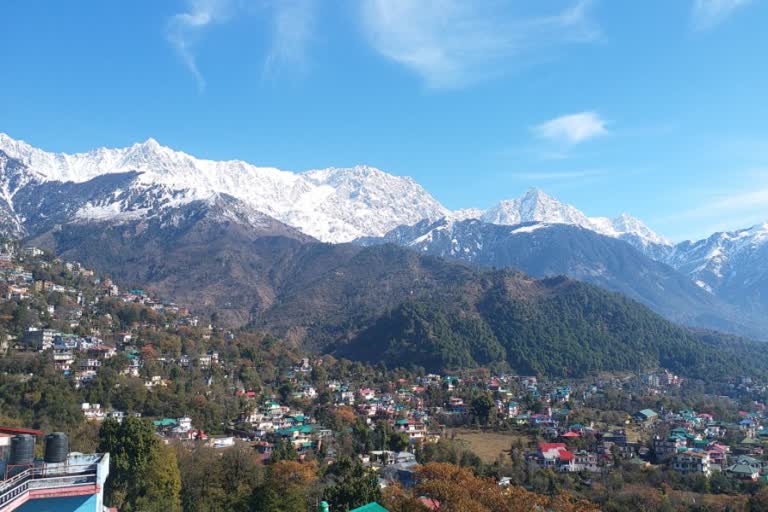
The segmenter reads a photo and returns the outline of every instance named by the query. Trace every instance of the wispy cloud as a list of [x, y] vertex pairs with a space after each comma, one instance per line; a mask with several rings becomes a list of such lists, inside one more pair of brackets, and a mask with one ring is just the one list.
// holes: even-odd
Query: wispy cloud
[[692, 21], [693, 25], [696, 30], [704, 30], [709, 29], [721, 23], [733, 14], [736, 10], [749, 4], [753, 0], [694, 0], [692, 11]]
[[768, 168], [754, 168], [736, 175], [752, 182], [751, 186], [729, 190], [725, 190], [714, 188], [702, 190], [694, 194], [696, 206], [656, 218], [657, 224], [682, 227], [678, 239], [697, 239], [718, 231], [727, 231], [745, 228], [768, 221]]
[[213, 24], [223, 22], [230, 17], [234, 5], [231, 0], [187, 0], [188, 8], [186, 12], [176, 14], [168, 21], [167, 38], [194, 77], [200, 91], [205, 90], [205, 80], [198, 67], [194, 48], [205, 29]]
[[271, 47], [265, 61], [265, 73], [272, 74], [288, 67], [294, 70], [303, 68], [306, 61], [306, 52], [312, 37], [314, 20], [315, 0], [276, 0], [270, 4], [273, 11], [273, 35]]
[[168, 24], [167, 35], [168, 40], [175, 49], [188, 69], [194, 76], [200, 91], [205, 90], [205, 80], [197, 62], [195, 48], [204, 32], [213, 25], [226, 23], [238, 16], [265, 16], [272, 31], [272, 41], [264, 59], [264, 69], [266, 74], [274, 74], [290, 66], [292, 70], [304, 64], [306, 50], [311, 39], [314, 14], [315, 0], [187, 0], [187, 10], [171, 17]]
[[515, 173], [512, 175], [515, 179], [527, 181], [564, 181], [568, 180], [602, 176], [606, 174], [605, 171], [599, 170], [578, 170], [576, 171], [552, 172], [531, 172]]
[[736, 216], [740, 216], [745, 213], [750, 214], [755, 213], [755, 209], [759, 207], [761, 217], [768, 219], [768, 186], [759, 186], [761, 187], [729, 193], [716, 195], [710, 200], [701, 205], [675, 215], [675, 219], [687, 219], [720, 218], [727, 215]]
[[608, 134], [605, 121], [596, 112], [582, 112], [576, 114], [564, 115], [548, 121], [536, 126], [532, 129], [536, 136], [553, 141], [570, 145], [577, 144], [598, 137]]
[[510, 4], [491, 0], [361, 0], [361, 14], [363, 30], [375, 50], [384, 56], [420, 75], [428, 86], [434, 88], [455, 88], [486, 79], [501, 72], [502, 65], [533, 50], [566, 43], [592, 41], [599, 37], [599, 31], [587, 16], [591, 1], [581, 0], [563, 11], [547, 16], [533, 16], [510, 13]]

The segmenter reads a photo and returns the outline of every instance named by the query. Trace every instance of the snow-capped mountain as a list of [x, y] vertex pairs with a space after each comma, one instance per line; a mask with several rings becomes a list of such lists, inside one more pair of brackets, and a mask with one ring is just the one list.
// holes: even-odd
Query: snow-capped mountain
[[[197, 200], [209, 200], [219, 194], [226, 194], [242, 201], [249, 206], [320, 240], [334, 243], [350, 241], [360, 237], [382, 236], [398, 226], [415, 224], [425, 219], [433, 221], [445, 216], [457, 220], [477, 218], [492, 224], [513, 225], [528, 221], [575, 225], [609, 236], [622, 239], [644, 250], [670, 244], [639, 221], [625, 214], [615, 219], [588, 217], [574, 207], [560, 202], [537, 189], [532, 189], [520, 198], [502, 201], [488, 210], [472, 209], [449, 211], [411, 178], [394, 176], [373, 167], [331, 168], [296, 173], [271, 167], [259, 167], [240, 160], [216, 161], [201, 159], [163, 146], [153, 139], [124, 148], [101, 148], [78, 154], [50, 153], [0, 133], [0, 151], [26, 165], [26, 173], [13, 178], [5, 177], [0, 184], [0, 193], [6, 204], [12, 209], [16, 192], [29, 184], [51, 183], [82, 184], [111, 175], [138, 174], [111, 194], [82, 203], [75, 215], [80, 220], [125, 220], [157, 213], [156, 208], [173, 208]], [[137, 198], [150, 195], [152, 206]]]
[[[23, 163], [28, 171], [25, 179], [29, 182], [85, 183], [97, 178], [134, 172], [138, 173], [127, 186], [132, 195], [151, 193], [160, 199], [158, 206], [172, 208], [197, 200], [207, 200], [219, 194], [227, 194], [264, 213], [321, 240], [329, 242], [346, 242], [361, 236], [379, 236], [399, 225], [415, 223], [425, 218], [436, 219], [449, 212], [411, 178], [394, 176], [371, 167], [335, 168], [296, 173], [269, 167], [258, 167], [242, 161], [212, 161], [198, 158], [163, 146], [153, 139], [125, 148], [96, 150], [72, 155], [46, 152], [0, 133], [0, 150]], [[130, 213], [124, 201], [126, 189], [116, 190], [113, 199], [102, 197], [98, 203], [88, 202], [77, 212], [77, 218], [103, 220], [110, 218], [118, 220], [127, 214], [153, 214], [152, 210]], [[12, 199], [13, 189], [3, 188], [4, 199]]]
[[[186, 214], [204, 215], [213, 225], [265, 234], [264, 225], [275, 226], [275, 231], [298, 240], [298, 234], [333, 243], [357, 240], [362, 244], [389, 241], [427, 253], [488, 266], [516, 266], [537, 275], [560, 272], [626, 293], [673, 318], [744, 333], [750, 329], [729, 328], [727, 322], [738, 322], [718, 300], [740, 307], [746, 318], [768, 313], [768, 224], [730, 233], [718, 233], [705, 240], [673, 245], [637, 219], [624, 213], [616, 218], [591, 217], [535, 188], [516, 199], [505, 200], [488, 209], [448, 210], [411, 178], [394, 176], [373, 167], [331, 168], [296, 173], [271, 167], [260, 167], [241, 161], [215, 161], [202, 159], [163, 146], [153, 139], [124, 148], [95, 150], [71, 155], [47, 152], [0, 133], [0, 231], [18, 236], [43, 237], [74, 224], [83, 236], [109, 225], [129, 225], [140, 231], [150, 225], [161, 241], [160, 229], [169, 229], [179, 236]], [[668, 270], [695, 283], [693, 292]], [[713, 317], [709, 320], [697, 320], [702, 313]]]
[[511, 200], [503, 200], [493, 207], [485, 211], [480, 219], [491, 224], [508, 225], [515, 225], [528, 222], [542, 222], [575, 225], [591, 229], [592, 225], [587, 217], [574, 207], [560, 202], [538, 189], [532, 188], [525, 193], [522, 197]]
[[763, 314], [768, 313], [768, 222], [737, 231], [716, 233], [703, 240], [682, 242], [674, 247], [664, 259], [667, 263], [687, 275], [700, 287], [731, 302]]
[[670, 242], [654, 232], [641, 221], [625, 213], [613, 219], [605, 217], [589, 217], [573, 206], [559, 201], [536, 188], [532, 188], [519, 198], [501, 201], [493, 207], [485, 211], [473, 211], [456, 219], [476, 218], [488, 223], [502, 225], [515, 225], [523, 223], [536, 222], [551, 224], [564, 224], [578, 226], [608, 236], [621, 239], [646, 252], [656, 252], [659, 246], [670, 247]]

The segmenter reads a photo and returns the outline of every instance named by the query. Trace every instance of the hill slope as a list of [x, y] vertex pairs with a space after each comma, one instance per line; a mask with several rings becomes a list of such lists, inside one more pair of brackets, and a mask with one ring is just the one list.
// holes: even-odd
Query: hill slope
[[381, 239], [363, 239], [358, 242], [364, 245], [392, 242], [422, 253], [466, 262], [476, 266], [488, 268], [514, 268], [536, 277], [564, 275], [622, 293], [646, 305], [667, 318], [686, 325], [721, 330], [754, 337], [764, 337], [768, 330], [768, 323], [760, 317], [747, 317], [695, 284], [688, 278], [667, 265], [653, 260], [622, 240], [605, 236], [575, 225], [538, 223], [528, 223], [515, 226], [502, 226], [474, 220], [456, 221], [442, 219], [435, 222], [424, 221], [415, 225], [397, 228]]
[[[661, 366], [688, 376], [703, 376], [715, 371], [727, 374], [762, 372], [768, 360], [758, 345], [751, 342], [728, 343], [715, 333], [704, 337], [669, 323], [641, 305], [622, 296], [565, 278], [538, 280], [512, 271], [477, 271], [465, 266], [390, 245], [367, 247], [321, 244], [268, 217], [253, 218], [254, 213], [232, 198], [223, 197], [212, 203], [193, 203], [164, 218], [150, 222], [135, 220], [118, 224], [72, 224], [52, 230], [35, 241], [112, 274], [123, 282], [139, 283], [182, 302], [220, 313], [224, 321], [234, 324], [250, 323], [251, 328], [274, 332], [301, 346], [356, 359], [379, 361], [392, 365], [418, 365], [433, 369], [487, 365], [509, 366], [523, 372], [578, 375], [600, 370], [623, 370]], [[259, 220], [263, 228], [259, 231], [252, 229]]]

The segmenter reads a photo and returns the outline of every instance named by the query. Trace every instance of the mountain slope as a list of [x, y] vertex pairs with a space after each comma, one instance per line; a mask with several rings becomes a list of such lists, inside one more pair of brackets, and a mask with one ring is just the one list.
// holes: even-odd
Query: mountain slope
[[666, 265], [652, 260], [623, 241], [600, 235], [590, 230], [567, 224], [530, 223], [513, 226], [503, 226], [472, 220], [455, 222], [444, 219], [433, 223], [424, 221], [413, 226], [397, 228], [381, 239], [365, 239], [358, 241], [364, 245], [379, 243], [395, 243], [418, 252], [462, 261], [486, 268], [513, 267], [536, 277], [564, 275], [623, 293], [645, 304], [666, 317], [683, 324], [720, 330], [759, 337], [768, 331], [768, 324], [757, 319], [747, 319], [709, 293], [693, 284], [688, 278]]
[[[380, 318], [346, 345], [337, 349], [337, 354], [367, 361], [382, 361], [393, 366], [403, 365], [405, 360], [432, 369], [499, 364], [499, 357], [517, 372], [538, 374], [581, 376], [604, 370], [640, 370], [660, 366], [687, 376], [704, 378], [708, 375], [747, 371], [764, 372], [761, 366], [766, 358], [759, 343], [727, 339], [715, 334], [695, 334], [665, 321], [645, 308], [621, 296], [581, 283], [561, 278], [533, 282], [512, 273], [492, 272], [473, 286], [473, 292], [462, 302], [432, 301], [428, 303], [408, 301]], [[748, 362], [753, 353], [758, 359]]]
[[419, 365], [431, 369], [492, 365], [554, 375], [582, 375], [599, 370], [623, 370], [662, 366], [689, 376], [702, 376], [712, 371], [759, 372], [768, 359], [750, 342], [728, 344], [715, 334], [705, 338], [670, 324], [636, 302], [589, 285], [561, 278], [540, 281], [512, 271], [483, 272], [391, 245], [364, 248], [348, 244], [332, 245], [319, 243], [273, 219], [257, 214], [234, 198], [222, 196], [211, 202], [194, 202], [153, 221], [98, 222], [73, 223], [48, 232], [33, 242], [110, 273], [123, 283], [138, 284], [184, 303], [220, 313], [221, 321], [239, 325], [247, 321], [253, 329], [271, 331], [305, 347], [356, 359], [379, 360], [392, 365]]
[[112, 275], [123, 285], [145, 286], [163, 296], [208, 312], [220, 311], [223, 320], [234, 325], [248, 322], [251, 308], [269, 306], [274, 299], [273, 277], [270, 273], [275, 262], [313, 239], [253, 209], [230, 196], [217, 196], [207, 201], [197, 200], [149, 219], [123, 219], [119, 222], [86, 220], [59, 226], [31, 240], [31, 244], [51, 249], [62, 257], [81, 261]]

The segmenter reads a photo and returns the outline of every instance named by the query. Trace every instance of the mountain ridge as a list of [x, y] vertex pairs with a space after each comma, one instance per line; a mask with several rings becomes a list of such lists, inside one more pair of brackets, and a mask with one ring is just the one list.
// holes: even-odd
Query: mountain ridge
[[[762, 227], [717, 234], [704, 240], [673, 245], [628, 213], [613, 218], [589, 217], [570, 204], [563, 203], [534, 188], [516, 199], [504, 200], [489, 209], [448, 210], [411, 178], [394, 176], [373, 167], [329, 168], [295, 173], [268, 167], [258, 167], [236, 159], [222, 162], [195, 158], [189, 154], [167, 148], [152, 139], [124, 148], [111, 149], [101, 148], [73, 155], [49, 153], [0, 133], [0, 227], [7, 234], [33, 238], [66, 224], [89, 225], [99, 230], [102, 222], [116, 224], [174, 218], [174, 212], [191, 204], [213, 204], [224, 196], [242, 202], [242, 208], [267, 216], [316, 240], [335, 243], [386, 237], [388, 233], [435, 222], [455, 223], [473, 219], [493, 225], [517, 226], [515, 236], [528, 236], [535, 230], [540, 237], [555, 226], [578, 227], [628, 244], [649, 258], [673, 268], [725, 307], [719, 309], [733, 319], [728, 309], [735, 307], [744, 313], [745, 323], [768, 312], [768, 255], [764, 249]], [[603, 260], [576, 262], [560, 249], [554, 252], [563, 258], [559, 266], [552, 264], [553, 272], [568, 274], [626, 293], [674, 319], [702, 318], [702, 311], [710, 311], [714, 304], [699, 308], [702, 299], [679, 301], [683, 311], [672, 311], [667, 305], [676, 302], [661, 296], [670, 279], [667, 271], [656, 271], [646, 260], [638, 267], [648, 269], [645, 283], [640, 284], [630, 271], [616, 267], [617, 256], [627, 252], [617, 245], [598, 253]], [[592, 252], [588, 245], [608, 247], [605, 243], [584, 242], [584, 235], [574, 230], [572, 243], [585, 255]], [[727, 329], [733, 332], [753, 334], [751, 330]], [[455, 243], [468, 250], [468, 244], [458, 239]], [[720, 327], [724, 324], [704, 322], [707, 327]], [[438, 248], [436, 254], [447, 256], [447, 250]], [[258, 233], [258, 216], [254, 216], [254, 228]], [[628, 281], [621, 282], [616, 278], [622, 273]], [[690, 286], [680, 283], [678, 291]]]
[[100, 148], [82, 153], [71, 154], [47, 152], [0, 132], [0, 150], [26, 165], [34, 180], [41, 182], [83, 183], [107, 174], [138, 173], [134, 186], [142, 188], [159, 186], [191, 201], [205, 198], [216, 193], [224, 193], [238, 198], [269, 215], [323, 241], [334, 243], [347, 242], [363, 236], [382, 236], [398, 226], [413, 224], [424, 219], [436, 220], [444, 216], [471, 218], [477, 216], [503, 225], [535, 220], [539, 221], [573, 223], [619, 238], [636, 239], [641, 243], [665, 243], [663, 239], [635, 218], [629, 223], [616, 219], [601, 218], [589, 219], [574, 207], [560, 202], [537, 189], [531, 189], [519, 198], [501, 201], [487, 210], [469, 209], [450, 212], [412, 178], [392, 175], [374, 167], [359, 165], [349, 168], [332, 167], [295, 173], [271, 167], [261, 167], [239, 160], [216, 161], [203, 159], [163, 146], [151, 138], [124, 148]]

